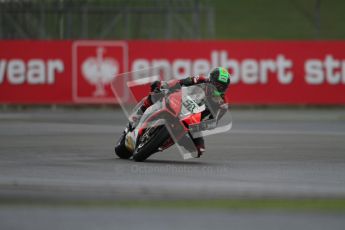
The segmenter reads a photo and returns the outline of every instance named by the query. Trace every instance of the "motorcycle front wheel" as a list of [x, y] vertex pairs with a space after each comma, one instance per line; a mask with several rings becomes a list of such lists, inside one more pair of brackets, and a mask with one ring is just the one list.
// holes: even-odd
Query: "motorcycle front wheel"
[[115, 153], [119, 158], [124, 159], [129, 159], [132, 155], [132, 153], [126, 148], [125, 143], [125, 138], [126, 134], [124, 132], [119, 139], [115, 147]]
[[136, 149], [133, 155], [133, 160], [136, 161], [140, 162], [144, 161], [153, 154], [158, 151], [158, 148], [161, 147], [170, 136], [168, 131], [164, 125], [160, 125], [162, 126], [155, 127], [154, 130], [146, 130], [145, 132], [140, 139]]

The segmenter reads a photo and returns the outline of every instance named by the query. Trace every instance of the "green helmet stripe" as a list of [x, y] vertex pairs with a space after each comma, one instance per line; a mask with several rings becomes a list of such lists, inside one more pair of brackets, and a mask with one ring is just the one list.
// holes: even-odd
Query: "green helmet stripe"
[[229, 78], [229, 74], [225, 69], [220, 67], [219, 70], [219, 74], [220, 72], [218, 79], [220, 81], [224, 83], [227, 83]]

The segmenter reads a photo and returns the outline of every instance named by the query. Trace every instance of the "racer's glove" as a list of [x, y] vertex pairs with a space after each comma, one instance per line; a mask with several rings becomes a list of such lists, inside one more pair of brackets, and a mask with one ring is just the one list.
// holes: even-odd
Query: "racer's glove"
[[178, 83], [177, 83], [173, 85], [169, 85], [169, 82], [165, 81], [154, 81], [151, 85], [151, 92], [156, 93], [169, 92], [173, 92], [181, 88], [181, 85]]
[[166, 91], [173, 92], [181, 88], [181, 85], [178, 83], [176, 83], [172, 85], [165, 81], [162, 81], [161, 84], [161, 88], [160, 86], [161, 91]]
[[160, 92], [160, 90], [162, 83], [161, 81], [157, 80], [158, 81], [154, 81], [151, 85], [150, 88], [151, 86], [151, 92], [158, 93]]

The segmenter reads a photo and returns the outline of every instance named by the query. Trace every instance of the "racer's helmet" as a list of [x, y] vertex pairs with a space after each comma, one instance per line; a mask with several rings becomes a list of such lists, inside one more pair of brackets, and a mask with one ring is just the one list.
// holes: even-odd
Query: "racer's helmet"
[[211, 84], [214, 85], [216, 89], [214, 90], [213, 95], [218, 96], [223, 96], [227, 89], [230, 83], [230, 75], [226, 69], [221, 67], [216, 67], [218, 68], [214, 68], [209, 74], [209, 79]]

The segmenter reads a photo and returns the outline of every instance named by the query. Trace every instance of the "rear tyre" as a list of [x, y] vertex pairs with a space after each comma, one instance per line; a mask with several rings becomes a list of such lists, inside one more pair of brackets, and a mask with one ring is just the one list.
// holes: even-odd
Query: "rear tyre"
[[124, 132], [119, 139], [115, 147], [115, 153], [119, 158], [124, 159], [129, 159], [132, 155], [132, 153], [126, 148], [125, 143], [125, 138], [126, 134]]
[[133, 155], [133, 160], [139, 162], [145, 161], [148, 157], [157, 152], [158, 148], [162, 146], [164, 143], [170, 136], [165, 126], [160, 126], [155, 129], [147, 143], [146, 143], [141, 147], [136, 149]]

